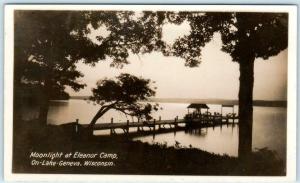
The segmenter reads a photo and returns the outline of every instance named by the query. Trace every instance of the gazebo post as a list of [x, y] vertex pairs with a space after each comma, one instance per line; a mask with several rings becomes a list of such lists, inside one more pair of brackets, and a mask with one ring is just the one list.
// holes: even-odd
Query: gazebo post
[[221, 105], [221, 112], [221, 116], [224, 116], [222, 114], [223, 110], [222, 109], [223, 109], [223, 105]]
[[188, 114], [190, 114], [189, 108], [195, 109], [193, 110], [195, 111], [191, 114], [195, 115], [195, 117], [200, 117], [201, 119], [202, 113], [201, 109], [205, 109], [203, 110], [207, 109], [206, 112], [207, 114], [209, 111], [208, 112], [209, 108], [206, 104], [195, 103], [191, 103], [187, 108], [188, 108]]

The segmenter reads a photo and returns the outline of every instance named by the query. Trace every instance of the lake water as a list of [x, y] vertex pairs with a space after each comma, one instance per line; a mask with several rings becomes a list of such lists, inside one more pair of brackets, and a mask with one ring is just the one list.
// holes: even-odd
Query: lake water
[[[221, 127], [211, 127], [189, 132], [181, 131], [155, 135], [154, 139], [152, 135], [136, 138], [133, 140], [139, 140], [150, 143], [165, 143], [169, 146], [173, 146], [177, 141], [182, 146], [188, 147], [190, 146], [218, 154], [226, 154], [232, 156], [237, 156], [238, 152], [238, 125], [224, 125]], [[253, 126], [253, 150], [266, 147], [277, 152], [278, 156], [285, 160], [286, 152], [286, 126], [287, 112], [286, 108], [274, 107], [254, 107]], [[75, 121], [78, 118], [80, 124], [88, 124], [96, 113], [99, 107], [87, 102], [88, 101], [72, 99], [68, 101], [51, 101], [51, 105], [49, 109], [48, 118], [48, 124], [61, 124]], [[176, 103], [160, 103], [161, 110], [154, 113], [153, 117], [158, 119], [160, 115], [162, 119], [173, 119], [177, 116], [181, 119], [187, 112], [187, 106], [190, 104]], [[113, 116], [115, 123], [119, 122], [123, 122], [127, 120], [136, 120], [122, 114], [122, 113], [114, 111], [108, 111], [97, 123], [109, 122]], [[210, 107], [209, 112], [220, 112], [221, 108], [220, 105], [207, 105]], [[31, 110], [24, 118], [33, 118], [37, 115]], [[223, 113], [231, 113], [233, 109], [229, 108], [223, 109]], [[235, 106], [233, 110], [237, 113], [239, 107]], [[108, 131], [96, 132], [100, 134], [108, 133]], [[123, 133], [122, 130], [117, 130], [117, 133]]]

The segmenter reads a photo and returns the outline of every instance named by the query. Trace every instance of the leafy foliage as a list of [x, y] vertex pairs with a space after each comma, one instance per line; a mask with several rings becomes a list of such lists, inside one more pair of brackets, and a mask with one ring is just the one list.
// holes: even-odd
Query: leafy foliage
[[[82, 76], [82, 73], [76, 70], [76, 66], [74, 64], [74, 60], [80, 59], [80, 49], [87, 40], [78, 40], [70, 34], [71, 30], [80, 29], [80, 25], [83, 24], [83, 14], [79, 13], [53, 12], [25, 11], [15, 11], [15, 63], [16, 75], [15, 80], [16, 84], [21, 82], [24, 84], [29, 83], [37, 85], [46, 90], [46, 93], [64, 92], [65, 86], [70, 86], [76, 91], [86, 86], [76, 80]], [[86, 46], [88, 51], [90, 46]]]
[[[162, 36], [162, 30], [163, 22], [165, 19], [165, 12], [156, 12], [146, 11], [142, 12], [122, 11], [109, 11], [101, 12], [93, 11], [89, 13], [90, 21], [94, 29], [98, 29], [102, 26], [105, 26], [110, 35], [106, 37], [101, 36], [101, 35], [96, 38], [100, 41], [102, 45], [107, 45], [105, 52], [112, 60], [111, 66], [120, 67], [124, 64], [128, 64], [129, 62], [127, 59], [130, 53], [138, 54], [139, 53], [149, 53], [153, 51], [160, 51], [166, 49], [166, 44], [161, 40]], [[104, 22], [101, 20], [106, 20]]]
[[[260, 58], [267, 59], [271, 56], [276, 55], [287, 47], [287, 25], [288, 13], [257, 13], [235, 12], [194, 12], [152, 11], [134, 12], [130, 11], [116, 12], [112, 11], [108, 12], [90, 12], [89, 18], [95, 30], [103, 25], [105, 25], [112, 35], [105, 38], [98, 36], [103, 45], [110, 45], [110, 51], [114, 61], [113, 66], [128, 62], [127, 58], [130, 52], [135, 54], [140, 53], [149, 53], [155, 51], [160, 51], [167, 56], [173, 55], [185, 59], [187, 66], [195, 67], [201, 62], [201, 50], [213, 37], [214, 33], [220, 33], [222, 38], [223, 45], [222, 50], [230, 54], [234, 61], [240, 62], [243, 57], [252, 56], [256, 58]], [[189, 23], [191, 29], [188, 35], [183, 36], [177, 39], [173, 45], [168, 45], [162, 39], [162, 29], [165, 24], [170, 23], [179, 25], [184, 22]], [[107, 17], [107, 21], [102, 23], [103, 17]]]
[[[83, 76], [76, 68], [75, 64], [79, 61], [92, 65], [92, 66], [100, 60], [112, 59], [111, 66], [121, 67], [125, 64], [129, 63], [127, 59], [130, 52], [135, 53], [144, 53], [161, 50], [166, 46], [161, 40], [162, 21], [164, 20], [164, 13], [160, 12], [143, 12], [141, 17], [137, 19], [135, 13], [130, 11], [31, 11], [21, 10], [15, 12], [15, 78], [16, 84], [23, 83], [37, 84], [44, 88], [47, 83], [47, 91], [52, 90], [54, 91], [58, 89], [62, 92], [67, 85], [77, 91], [86, 85], [80, 83], [77, 79]], [[109, 33], [109, 36], [97, 35], [97, 42], [90, 39], [91, 27], [95, 29], [102, 27], [104, 25]]]
[[231, 31], [225, 28], [222, 33], [223, 50], [231, 55], [234, 61], [242, 61], [244, 56], [267, 59], [271, 56], [275, 56], [281, 51], [287, 48], [288, 44], [288, 27], [287, 21], [288, 17], [286, 13], [235, 13], [235, 22], [232, 26], [236, 27], [236, 31]]
[[114, 79], [108, 79], [98, 80], [96, 88], [92, 89], [93, 94], [90, 98], [90, 100], [101, 106], [100, 109], [92, 121], [92, 124], [96, 123], [97, 120], [109, 110], [112, 109], [122, 112], [126, 115], [135, 116], [139, 118], [151, 119], [151, 115], [150, 115], [153, 110], [158, 110], [156, 104], [154, 105], [146, 102], [149, 98], [155, 95], [155, 91], [150, 87], [151, 81], [148, 79], [139, 78], [129, 74], [121, 74]]
[[[229, 13], [223, 12], [219, 13], [215, 12], [204, 13], [200, 12], [170, 12], [160, 11], [156, 12], [148, 11], [140, 12], [124, 11], [22, 11], [15, 11], [15, 67], [17, 75], [16, 80], [21, 78], [29, 82], [43, 84], [48, 77], [53, 80], [52, 85], [62, 89], [67, 85], [77, 90], [85, 86], [75, 80], [83, 75], [75, 69], [74, 63], [81, 61], [93, 65], [100, 60], [105, 60], [109, 56], [112, 60], [111, 66], [121, 66], [130, 62], [127, 59], [130, 53], [149, 53], [155, 51], [161, 51], [166, 55], [172, 55], [184, 58], [188, 66], [197, 66], [201, 61], [201, 50], [212, 38], [215, 32], [221, 33], [223, 45], [222, 50], [230, 54], [234, 61], [241, 61], [243, 57], [249, 56], [260, 57], [264, 59], [277, 54], [287, 47], [287, 13], [251, 13], [237, 12]], [[181, 24], [184, 20], [188, 22], [191, 28], [190, 34], [177, 39], [173, 45], [167, 45], [162, 39], [162, 29], [165, 23]], [[105, 37], [101, 35], [96, 36], [99, 44], [92, 41], [87, 37], [91, 32], [90, 25], [95, 29], [105, 26], [110, 34]]]
[[225, 52], [229, 53], [232, 57], [233, 61], [242, 62], [244, 58], [260, 58], [267, 59], [271, 56], [277, 55], [281, 51], [287, 48], [287, 36], [288, 38], [287, 21], [288, 15], [285, 13], [247, 13], [243, 12], [223, 13], [209, 12], [211, 13], [205, 13], [195, 12], [187, 13], [182, 12], [179, 17], [176, 23], [186, 21], [190, 22], [191, 29], [190, 34], [177, 39], [173, 46], [173, 55], [181, 57], [185, 59], [187, 65], [193, 67], [198, 65], [201, 60], [201, 50], [212, 38], [214, 33], [220, 33], [223, 42], [222, 49]]

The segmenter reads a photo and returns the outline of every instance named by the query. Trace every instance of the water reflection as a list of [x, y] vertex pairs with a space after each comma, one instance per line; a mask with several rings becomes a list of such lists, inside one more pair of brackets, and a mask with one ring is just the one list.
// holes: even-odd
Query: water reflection
[[203, 129], [199, 128], [196, 129], [191, 128], [187, 129], [185, 131], [186, 134], [189, 134], [197, 136], [205, 136], [207, 133], [207, 128]]
[[238, 156], [238, 125], [224, 125], [220, 126], [194, 129], [190, 129], [182, 131], [177, 131], [175, 136], [174, 133], [158, 134], [153, 139], [153, 136], [150, 136], [135, 138], [135, 140], [140, 140], [144, 142], [153, 143], [165, 143], [169, 146], [174, 146], [179, 143], [183, 147], [192, 147], [219, 154], [226, 154], [232, 156]]

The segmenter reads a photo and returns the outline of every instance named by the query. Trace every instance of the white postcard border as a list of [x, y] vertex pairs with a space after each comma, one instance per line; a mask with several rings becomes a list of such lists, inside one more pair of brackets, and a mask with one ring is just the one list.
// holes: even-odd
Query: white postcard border
[[[295, 181], [296, 177], [296, 116], [297, 112], [296, 107], [297, 97], [296, 93], [297, 89], [297, 69], [296, 65], [297, 57], [297, 6], [261, 5], [5, 5], [4, 33], [4, 104], [4, 176], [6, 181], [84, 181], [88, 180], [93, 181], [105, 180], [111, 182], [120, 182], [125, 180], [130, 181], [157, 182], [165, 181], [180, 182], [195, 182], [202, 181], [225, 182], [243, 182], [251, 180], [257, 182], [270, 182]], [[13, 11], [17, 9], [20, 10], [94, 10], [131, 10], [135, 11], [148, 10], [170, 10], [181, 11], [185, 10], [218, 11], [275, 12], [289, 12], [288, 53], [288, 101], [287, 124], [287, 172], [286, 176], [271, 177], [267, 176], [252, 177], [248, 176], [174, 176], [130, 175], [98, 175], [76, 174], [50, 174], [20, 174], [12, 173], [12, 142], [13, 102], [13, 71], [14, 45]]]

